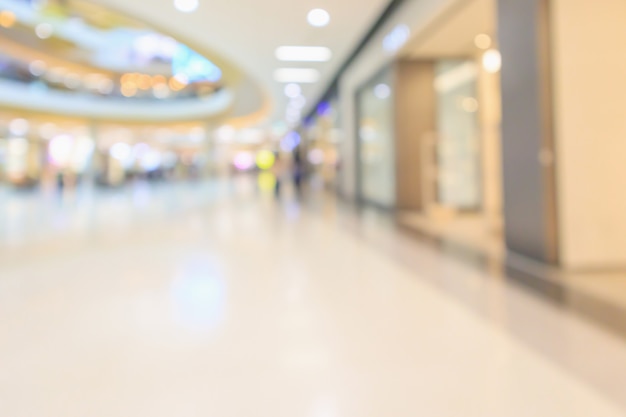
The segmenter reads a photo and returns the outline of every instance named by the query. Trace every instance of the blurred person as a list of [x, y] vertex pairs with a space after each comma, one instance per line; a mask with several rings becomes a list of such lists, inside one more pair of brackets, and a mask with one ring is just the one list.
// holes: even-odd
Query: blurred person
[[287, 168], [284, 161], [281, 157], [280, 152], [275, 152], [274, 157], [275, 155], [275, 161], [273, 166], [271, 170], [275, 177], [275, 197], [279, 199], [281, 191], [282, 184]]
[[298, 197], [302, 194], [302, 184], [304, 176], [304, 166], [302, 156], [299, 148], [296, 148], [293, 153], [293, 166], [292, 168], [293, 180]]
[[60, 171], [59, 170], [56, 174], [56, 180], [57, 190], [60, 192], [64, 191], [65, 185], [66, 182], [64, 173]]

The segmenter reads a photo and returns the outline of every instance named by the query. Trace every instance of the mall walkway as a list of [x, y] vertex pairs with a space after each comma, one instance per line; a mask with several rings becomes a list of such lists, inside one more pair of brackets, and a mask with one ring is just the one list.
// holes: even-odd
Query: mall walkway
[[291, 417], [516, 417], [597, 417], [626, 415], [626, 344], [622, 339], [493, 275], [444, 255], [395, 231], [381, 215], [342, 208], [333, 199], [320, 197], [303, 207], [288, 199], [279, 205], [245, 181], [234, 184], [168, 185], [103, 192], [90, 196], [65, 197], [4, 193], [0, 195], [0, 415], [9, 417], [246, 416]]

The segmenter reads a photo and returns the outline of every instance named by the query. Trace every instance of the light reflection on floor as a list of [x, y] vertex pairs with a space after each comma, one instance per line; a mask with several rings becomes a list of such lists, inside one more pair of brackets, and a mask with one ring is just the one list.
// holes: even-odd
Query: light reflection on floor
[[378, 417], [382, 416], [493, 417], [509, 416], [550, 417], [624, 416], [626, 408], [626, 347], [623, 341], [500, 280], [486, 279], [485, 274], [415, 242], [406, 240], [385, 227], [385, 217], [374, 213], [358, 218], [326, 197], [302, 206], [288, 193], [277, 203], [272, 192], [261, 192], [255, 179], [243, 177], [231, 182], [134, 185], [118, 190], [87, 191], [61, 197], [28, 193], [1, 192], [0, 219], [0, 416], [22, 417], [145, 416]]
[[222, 324], [226, 305], [227, 289], [224, 275], [217, 267], [217, 263], [204, 258], [190, 258], [182, 263], [179, 270], [174, 276], [171, 287], [171, 296], [174, 319], [178, 321], [181, 325], [201, 332], [209, 332]]

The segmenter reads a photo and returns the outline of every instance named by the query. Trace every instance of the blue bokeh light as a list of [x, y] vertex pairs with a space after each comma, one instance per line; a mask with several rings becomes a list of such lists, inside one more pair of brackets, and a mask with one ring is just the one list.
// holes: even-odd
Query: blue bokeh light
[[286, 152], [291, 152], [295, 150], [299, 146], [301, 142], [301, 137], [298, 132], [292, 131], [286, 135], [283, 139], [281, 143], [281, 149]]
[[222, 78], [222, 73], [221, 69], [204, 57], [191, 49], [185, 45], [179, 44], [172, 60], [172, 70], [175, 75], [179, 76], [183, 76], [190, 82], [202, 82], [200, 81], [217, 82]]

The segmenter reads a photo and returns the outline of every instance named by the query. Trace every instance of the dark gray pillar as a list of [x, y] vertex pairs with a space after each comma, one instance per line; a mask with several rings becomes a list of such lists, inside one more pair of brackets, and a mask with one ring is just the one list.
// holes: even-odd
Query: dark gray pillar
[[544, 262], [554, 264], [558, 263], [554, 153], [549, 29], [549, 0], [498, 0], [498, 22], [499, 44], [503, 59], [502, 78], [502, 100], [503, 116], [502, 125], [505, 229], [506, 243], [509, 251]]

